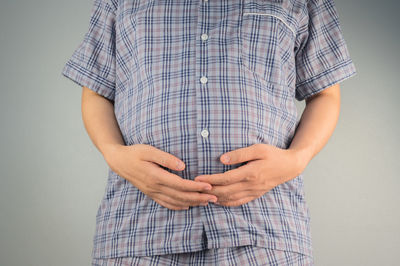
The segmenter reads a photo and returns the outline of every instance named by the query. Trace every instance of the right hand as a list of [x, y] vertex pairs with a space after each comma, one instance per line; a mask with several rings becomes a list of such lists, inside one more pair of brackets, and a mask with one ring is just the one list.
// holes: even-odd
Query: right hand
[[174, 210], [178, 210], [189, 209], [189, 206], [206, 206], [210, 200], [217, 200], [217, 196], [205, 193], [207, 187], [211, 189], [211, 185], [208, 183], [184, 179], [179, 176], [169, 172], [161, 167], [162, 166], [175, 170], [181, 171], [185, 168], [184, 164], [182, 168], [177, 167], [179, 161], [183, 163], [180, 159], [151, 145], [143, 144], [135, 144], [130, 146], [120, 145], [111, 145], [104, 154], [104, 158], [112, 170], [150, 197], [159, 204], [167, 208]]

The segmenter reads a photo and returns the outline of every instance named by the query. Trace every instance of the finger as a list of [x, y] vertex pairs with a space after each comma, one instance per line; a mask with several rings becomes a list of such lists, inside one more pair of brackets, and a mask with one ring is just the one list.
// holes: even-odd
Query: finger
[[162, 150], [150, 145], [145, 144], [139, 146], [142, 152], [140, 154], [140, 159], [156, 163], [170, 169], [181, 171], [185, 168], [185, 166], [184, 162], [175, 156]]
[[188, 206], [184, 204], [181, 202], [177, 201], [173, 198], [168, 195], [164, 194], [161, 190], [163, 188], [162, 186], [156, 189], [156, 190], [152, 188], [153, 189], [149, 191], [147, 190], [142, 192], [161, 205], [168, 208], [175, 210], [184, 209], [188, 209]]
[[200, 205], [205, 204], [211, 201], [216, 202], [218, 199], [218, 197], [214, 195], [204, 193], [194, 192], [184, 192], [175, 190], [168, 187], [162, 187], [161, 190], [162, 194], [166, 195], [170, 197], [174, 200], [174, 204], [183, 204], [192, 206], [196, 206]]
[[148, 167], [148, 174], [157, 178], [159, 183], [158, 184], [164, 185], [177, 190], [184, 191], [206, 191], [212, 188], [212, 186], [205, 182], [196, 182], [192, 180], [184, 179], [179, 176], [175, 174], [171, 173], [157, 165], [151, 162], [146, 162], [153, 165]]
[[162, 194], [158, 194], [157, 197], [152, 199], [162, 206], [174, 210], [188, 210], [189, 208], [189, 206], [181, 204], [175, 204], [175, 201], [171, 198], [167, 196]]
[[241, 148], [225, 153], [220, 156], [220, 160], [222, 163], [230, 165], [249, 161], [257, 159], [261, 159], [264, 158], [264, 154], [263, 149], [267, 144], [262, 143], [258, 143], [250, 146]]
[[250, 197], [245, 197], [247, 198], [243, 198], [235, 201], [221, 202], [216, 202], [215, 204], [223, 206], [231, 206], [231, 207], [235, 206], [239, 206], [247, 203], [255, 199], [256, 198]]
[[208, 183], [212, 185], [227, 185], [231, 184], [248, 180], [250, 175], [252, 175], [251, 168], [251, 166], [247, 165], [243, 165], [243, 166], [233, 169], [226, 171], [223, 173], [214, 174], [210, 175], [200, 175], [196, 177], [195, 176], [195, 181], [199, 181]]
[[241, 182], [237, 183], [225, 186], [213, 186], [213, 188], [209, 193], [216, 196], [218, 199], [218, 201], [228, 201], [237, 200], [241, 198], [252, 196], [256, 194], [257, 194], [254, 188], [247, 186], [249, 185], [245, 182]]

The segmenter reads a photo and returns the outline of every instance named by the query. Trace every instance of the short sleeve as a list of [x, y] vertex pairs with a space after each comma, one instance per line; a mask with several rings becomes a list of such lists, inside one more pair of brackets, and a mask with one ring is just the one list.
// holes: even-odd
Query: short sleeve
[[296, 50], [295, 54], [296, 66], [296, 91], [295, 95], [296, 99], [300, 101], [329, 87], [346, 79], [356, 75], [356, 68], [350, 56], [346, 43], [344, 39], [339, 21], [337, 10], [333, 0], [308, 0], [307, 6], [308, 12], [303, 25], [300, 29], [296, 37]]
[[62, 69], [62, 75], [68, 78], [81, 86], [85, 86], [110, 100], [114, 100], [115, 92], [116, 71], [115, 33], [115, 13], [116, 7], [111, 0], [92, 0], [93, 2], [90, 17], [89, 28], [82, 41]]

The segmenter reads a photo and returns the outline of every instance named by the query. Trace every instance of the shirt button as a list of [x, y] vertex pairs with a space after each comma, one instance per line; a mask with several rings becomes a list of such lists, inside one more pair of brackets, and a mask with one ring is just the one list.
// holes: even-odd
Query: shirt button
[[201, 131], [201, 135], [203, 138], [207, 138], [209, 134], [208, 130], [205, 129]]
[[208, 35], [204, 33], [204, 34], [201, 35], [201, 39], [204, 41], [206, 41], [208, 39]]
[[204, 76], [200, 78], [200, 82], [204, 84], [207, 83], [208, 80], [207, 77]]

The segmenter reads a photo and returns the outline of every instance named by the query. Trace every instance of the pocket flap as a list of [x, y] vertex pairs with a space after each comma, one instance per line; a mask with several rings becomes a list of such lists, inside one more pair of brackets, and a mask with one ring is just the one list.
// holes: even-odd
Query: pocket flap
[[243, 2], [242, 15], [245, 16], [252, 15], [267, 16], [271, 16], [276, 18], [280, 20], [292, 32], [294, 36], [296, 36], [297, 28], [297, 22], [289, 13], [284, 7], [284, 4], [282, 0], [244, 0]]

